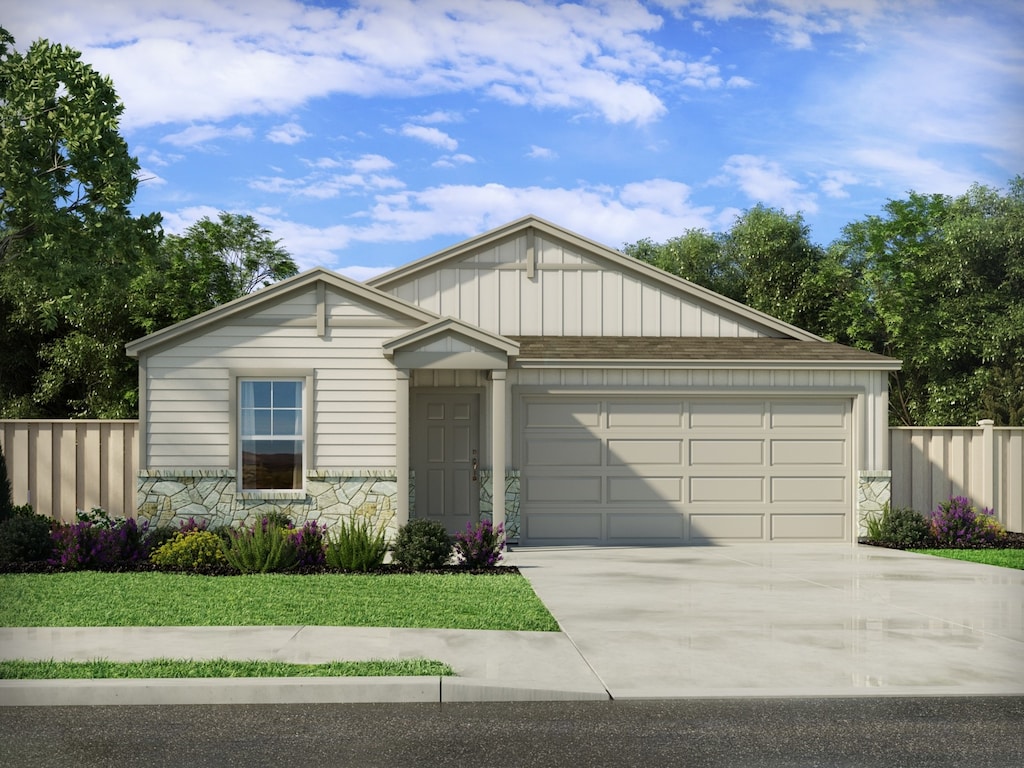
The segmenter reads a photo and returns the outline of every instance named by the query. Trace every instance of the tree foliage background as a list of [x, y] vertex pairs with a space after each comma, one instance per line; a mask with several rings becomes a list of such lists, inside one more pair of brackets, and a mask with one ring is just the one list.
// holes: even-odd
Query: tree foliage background
[[10, 34], [0, 27], [0, 386], [0, 416], [10, 418], [125, 418], [137, 415], [137, 364], [123, 353], [125, 342], [236, 297], [270, 281], [296, 273], [293, 260], [251, 217], [222, 214], [219, 221], [202, 220], [180, 237], [163, 235], [159, 214], [134, 215], [129, 208], [139, 184], [139, 165], [118, 130], [123, 107], [110, 81], [81, 61], [79, 52], [41, 39], [19, 53]]

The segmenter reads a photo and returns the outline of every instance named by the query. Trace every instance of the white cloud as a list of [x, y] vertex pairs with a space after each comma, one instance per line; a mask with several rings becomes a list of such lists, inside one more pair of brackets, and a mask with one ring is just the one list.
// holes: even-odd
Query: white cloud
[[193, 125], [179, 132], [163, 136], [160, 141], [181, 147], [194, 147], [208, 144], [222, 138], [237, 139], [248, 139], [252, 137], [252, 129], [239, 125], [230, 128], [209, 124], [203, 125]]
[[823, 193], [832, 198], [849, 198], [849, 193], [845, 187], [859, 183], [859, 178], [854, 174], [847, 171], [838, 170], [840, 171], [831, 171], [827, 173], [825, 178], [818, 184]]
[[552, 149], [535, 145], [531, 145], [530, 150], [526, 153], [526, 157], [533, 159], [542, 159], [546, 160], [555, 159], [558, 157], [557, 153]]
[[435, 128], [410, 124], [404, 124], [401, 130], [401, 134], [408, 137], [413, 138], [449, 151], [455, 150], [458, 146], [458, 142], [447, 134]]
[[352, 169], [360, 173], [366, 173], [378, 171], [388, 170], [394, 167], [394, 163], [386, 157], [378, 154], [365, 154], [351, 162]]
[[444, 123], [461, 122], [461, 115], [455, 112], [442, 110], [437, 110], [428, 114], [416, 117], [415, 122], [423, 124], [433, 124]]
[[[122, 121], [126, 128], [187, 121], [218, 122], [241, 115], [286, 113], [311, 100], [335, 94], [366, 96], [427, 96], [442, 93], [485, 93], [509, 103], [584, 112], [614, 123], [646, 123], [663, 115], [666, 110], [653, 81], [700, 87], [720, 87], [717, 67], [688, 61], [683, 54], [663, 50], [648, 36], [662, 25], [662, 18], [635, 1], [587, 5], [498, 0], [472, 2], [361, 1], [339, 8], [324, 8], [294, 0], [265, 0], [245, 6], [226, 0], [183, 0], [171, 5], [117, 0], [89, 7], [88, 14], [69, 12], [66, 0], [36, 0], [6, 10], [5, 25], [22, 41], [45, 36], [82, 50], [84, 60], [112, 78], [127, 108]], [[417, 122], [432, 124], [457, 120], [457, 113], [438, 109]]]
[[277, 143], [291, 145], [295, 144], [310, 136], [298, 123], [291, 122], [273, 127], [267, 134], [266, 138], [273, 143]]
[[815, 195], [805, 190], [802, 184], [789, 176], [779, 163], [763, 157], [748, 155], [733, 155], [724, 163], [723, 170], [752, 201], [784, 209], [788, 213], [815, 213], [819, 210]]
[[433, 167], [446, 168], [452, 168], [460, 165], [471, 164], [476, 162], [475, 158], [466, 154], [461, 153], [453, 155], [444, 155], [432, 164]]

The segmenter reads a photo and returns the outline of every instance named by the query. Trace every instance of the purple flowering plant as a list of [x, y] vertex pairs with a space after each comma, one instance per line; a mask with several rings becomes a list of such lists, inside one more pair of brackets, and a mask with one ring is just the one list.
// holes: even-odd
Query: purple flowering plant
[[506, 546], [506, 540], [503, 524], [499, 523], [495, 528], [490, 520], [484, 520], [475, 526], [471, 522], [467, 524], [466, 530], [455, 535], [455, 552], [460, 564], [468, 568], [480, 568], [496, 566], [502, 559], [502, 552]]
[[326, 564], [325, 552], [327, 533], [327, 524], [319, 524], [313, 520], [309, 520], [300, 528], [292, 530], [289, 534], [295, 546], [298, 556], [298, 563], [300, 567], [318, 567]]
[[52, 555], [49, 562], [67, 570], [76, 570], [90, 568], [102, 569], [135, 563], [147, 559], [149, 552], [147, 537], [150, 522], [144, 521], [141, 525], [133, 518], [111, 520], [102, 509], [93, 509], [90, 513], [79, 512], [77, 523], [55, 526], [51, 534], [53, 544]]
[[930, 516], [930, 531], [936, 547], [943, 548], [973, 548], [989, 546], [1005, 535], [1005, 530], [995, 518], [991, 509], [985, 508], [980, 511], [967, 497], [957, 496], [939, 504]]

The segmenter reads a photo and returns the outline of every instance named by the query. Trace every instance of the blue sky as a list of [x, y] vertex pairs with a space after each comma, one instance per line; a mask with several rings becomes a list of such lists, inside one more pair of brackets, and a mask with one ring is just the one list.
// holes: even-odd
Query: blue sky
[[77, 48], [94, 68], [110, 77], [126, 106], [121, 130], [144, 170], [135, 210], [162, 212], [168, 233], [223, 210], [254, 215], [289, 250], [303, 269], [320, 264], [363, 279], [532, 212], [614, 248], [647, 237], [660, 242], [692, 228], [725, 231], [740, 212], [759, 203], [803, 214], [815, 241], [827, 246], [848, 222], [881, 212], [886, 201], [913, 191], [959, 194], [976, 182], [1002, 188], [1024, 168], [1024, 5], [1017, 0], [669, 0], [556, 3], [537, 0], [383, 0], [343, 3], [320, 0], [109, 0], [92, 3], [33, 0], [5, 10], [2, 22], [22, 48], [41, 37]]

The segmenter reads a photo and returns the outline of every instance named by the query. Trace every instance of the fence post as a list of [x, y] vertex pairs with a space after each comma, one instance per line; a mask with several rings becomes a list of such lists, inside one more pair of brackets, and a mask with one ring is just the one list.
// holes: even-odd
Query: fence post
[[982, 498], [976, 501], [982, 506], [994, 509], [997, 501], [997, 490], [998, 476], [996, 462], [997, 462], [994, 425], [994, 419], [982, 419], [977, 422], [983, 433], [982, 456]]

